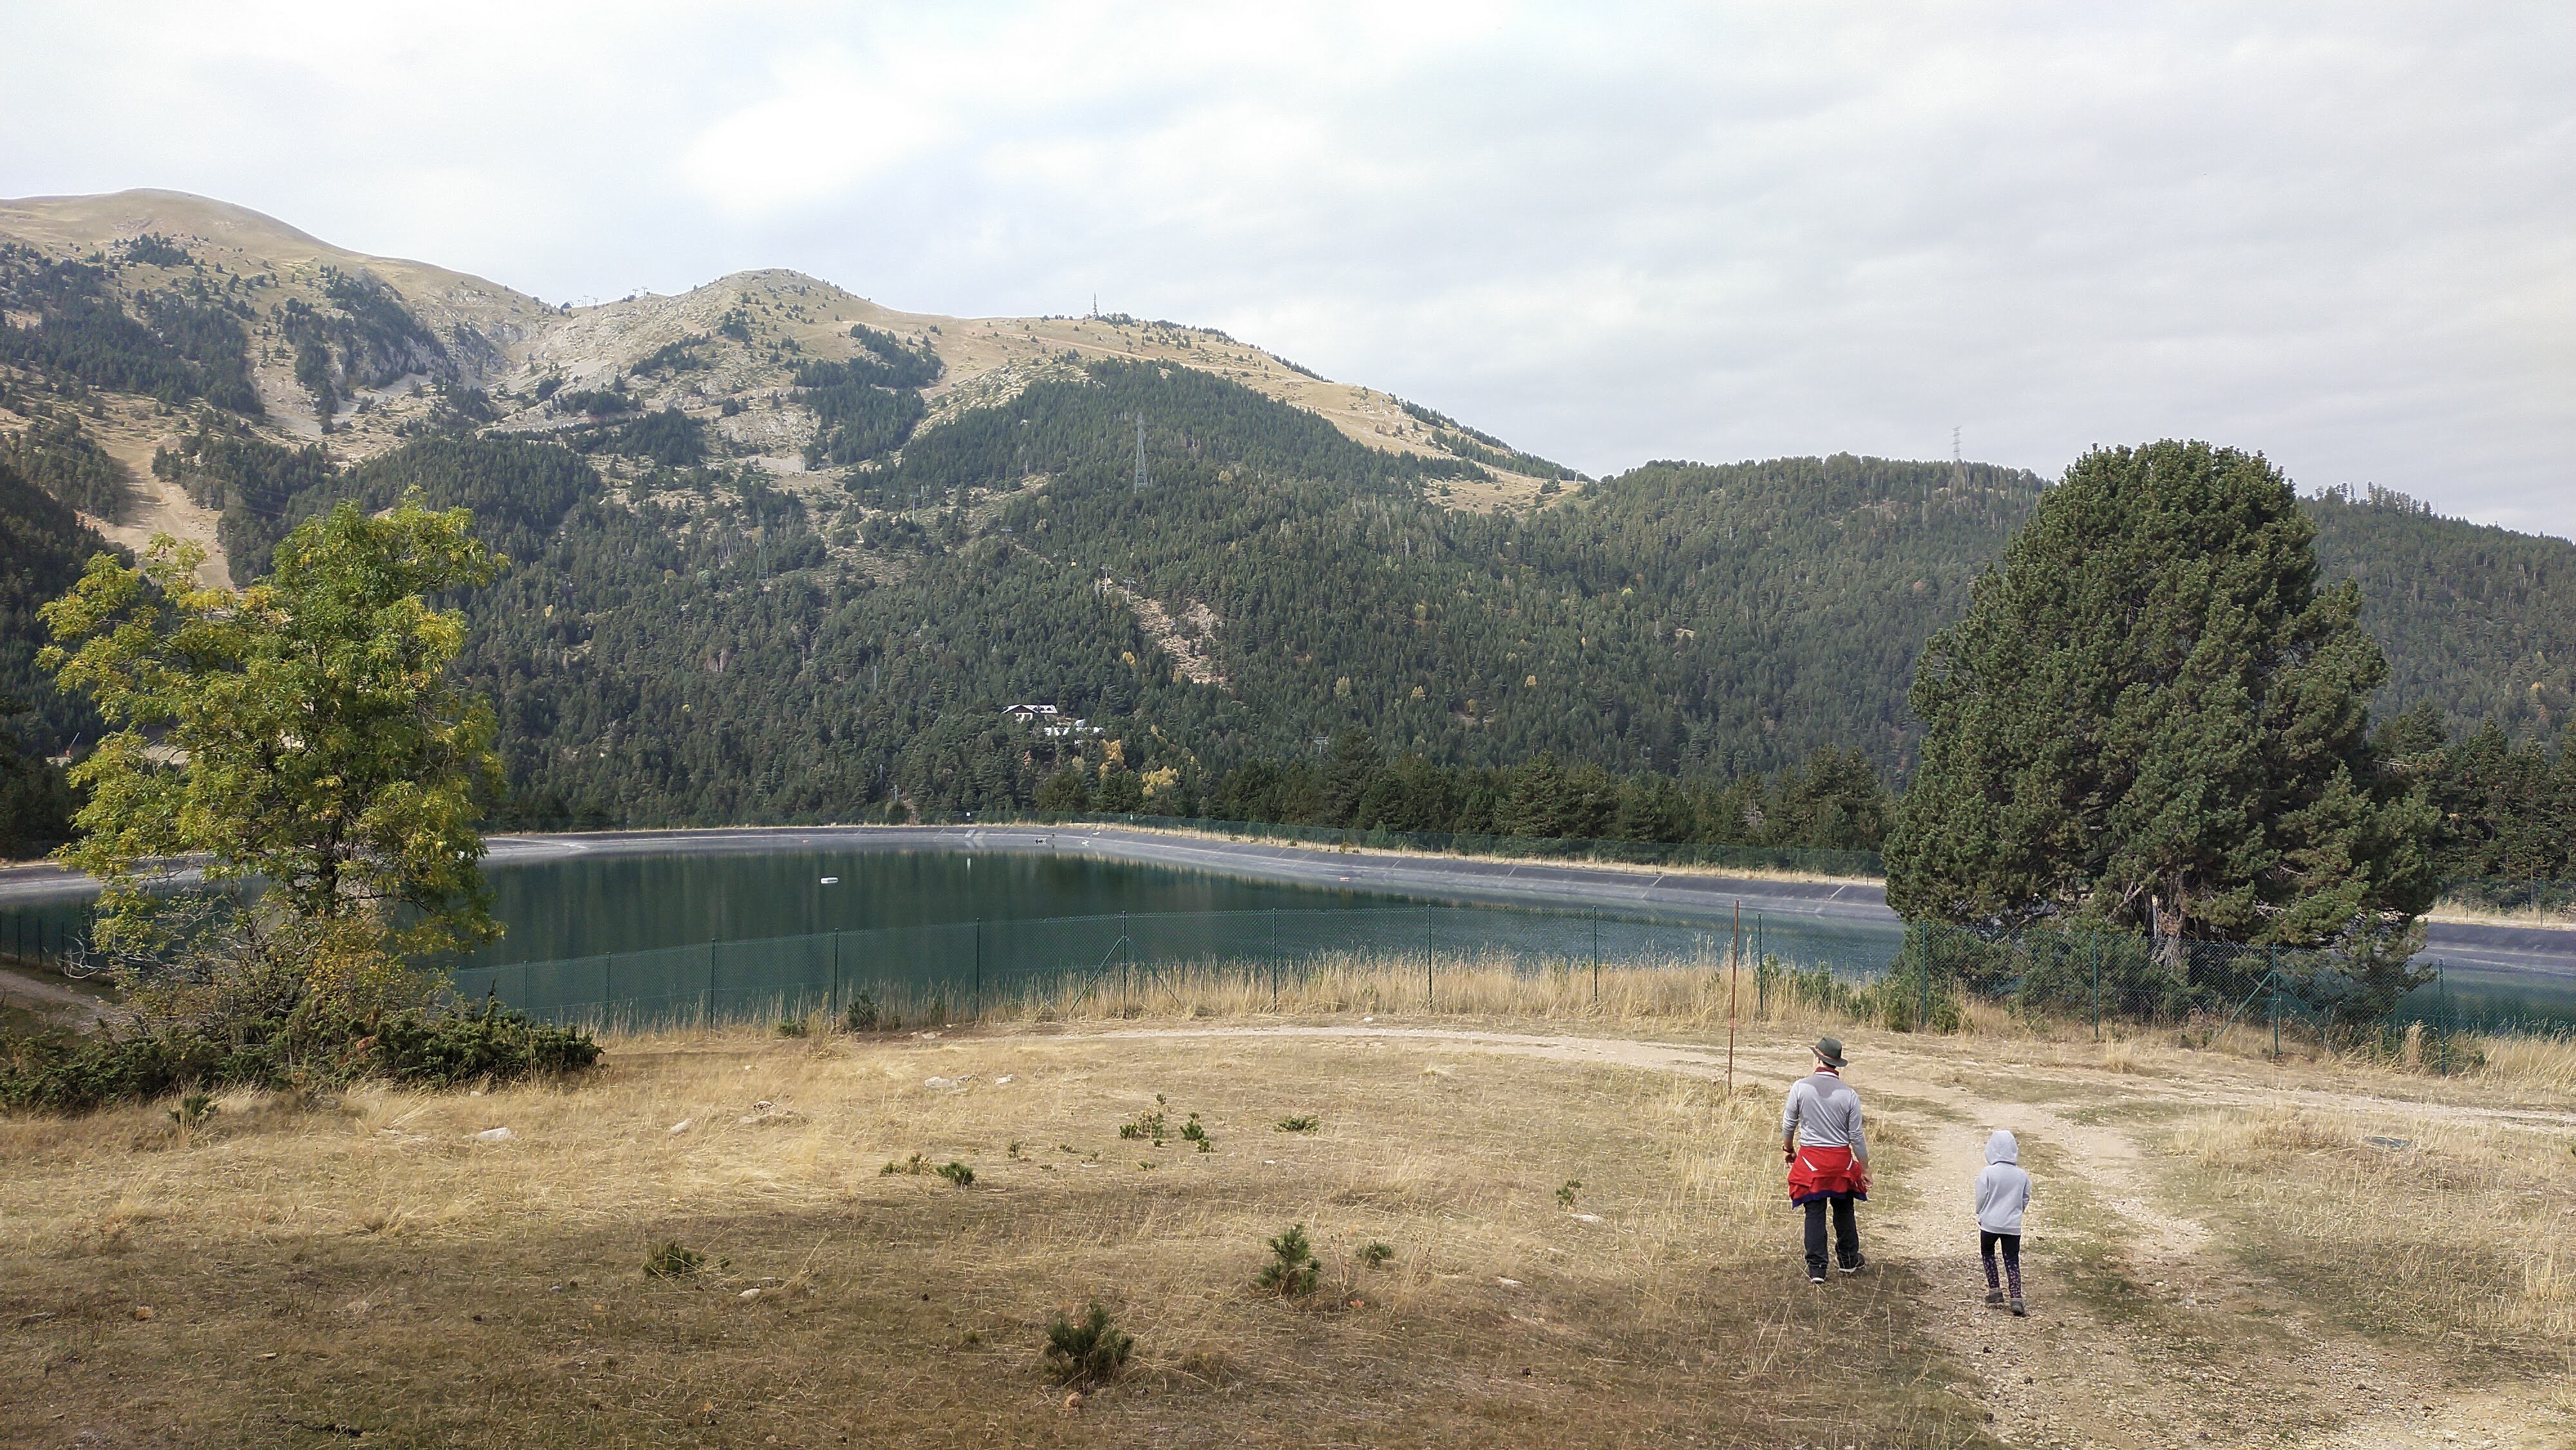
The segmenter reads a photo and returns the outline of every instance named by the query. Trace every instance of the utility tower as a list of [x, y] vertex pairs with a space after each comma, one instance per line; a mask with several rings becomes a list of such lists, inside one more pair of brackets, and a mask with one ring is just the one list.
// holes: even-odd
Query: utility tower
[[1960, 441], [1961, 429], [1954, 424], [1953, 433], [1953, 468], [1951, 481], [1954, 492], [1965, 492], [1966, 478]]
[[1146, 456], [1141, 416], [1140, 412], [1136, 417], [1136, 461], [1132, 493], [1143, 494], [1151, 486]]

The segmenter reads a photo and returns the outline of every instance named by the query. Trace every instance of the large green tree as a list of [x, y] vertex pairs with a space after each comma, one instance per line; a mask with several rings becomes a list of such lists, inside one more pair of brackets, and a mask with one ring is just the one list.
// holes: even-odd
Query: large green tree
[[[270, 989], [329, 998], [374, 995], [406, 980], [407, 959], [496, 936], [481, 870], [477, 796], [500, 785], [491, 709], [448, 673], [466, 640], [462, 613], [430, 604], [429, 597], [490, 582], [502, 563], [475, 538], [466, 509], [435, 512], [407, 503], [378, 516], [347, 502], [285, 536], [269, 576], [238, 594], [197, 585], [200, 549], [160, 536], [137, 568], [96, 555], [77, 585], [42, 611], [59, 642], [42, 657], [66, 688], [83, 691], [115, 728], [72, 773], [90, 794], [75, 820], [82, 836], [57, 856], [105, 882], [99, 940], [130, 957], [183, 957], [201, 980], [244, 966]], [[170, 862], [200, 862], [206, 890], [171, 892]]]
[[2257, 454], [2170, 441], [2088, 453], [2048, 493], [1975, 589], [1967, 616], [1926, 644], [1909, 701], [1926, 728], [1922, 760], [1888, 847], [1889, 902], [1904, 915], [1999, 929], [2077, 917], [2182, 938], [2337, 947], [2376, 964], [2403, 960], [2435, 888], [2428, 845], [2434, 821], [2421, 788], [2389, 788], [2370, 747], [2366, 702], [2388, 671], [2381, 649], [2358, 625], [2359, 597], [2351, 583], [2320, 589], [2311, 526], [2284, 477]]

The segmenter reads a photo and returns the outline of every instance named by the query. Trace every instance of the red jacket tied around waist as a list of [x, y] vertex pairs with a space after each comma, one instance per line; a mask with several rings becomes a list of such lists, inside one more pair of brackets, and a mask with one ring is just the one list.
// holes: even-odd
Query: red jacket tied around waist
[[1790, 1199], [1794, 1205], [1803, 1205], [1814, 1200], [1846, 1195], [1863, 1200], [1867, 1198], [1868, 1176], [1866, 1166], [1858, 1161], [1848, 1147], [1815, 1147], [1801, 1146], [1790, 1165], [1788, 1179]]

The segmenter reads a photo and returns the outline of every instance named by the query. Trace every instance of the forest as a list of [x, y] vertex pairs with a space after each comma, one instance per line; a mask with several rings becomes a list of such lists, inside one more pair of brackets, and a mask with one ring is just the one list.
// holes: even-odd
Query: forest
[[[1098, 362], [914, 433], [938, 359], [925, 347], [861, 326], [862, 356], [800, 368], [794, 398], [825, 426], [813, 457], [830, 486], [795, 494], [720, 456], [701, 420], [676, 408], [644, 413], [620, 387], [538, 390], [587, 423], [549, 440], [482, 432], [470, 391], [405, 446], [354, 467], [263, 439], [222, 408], [201, 405], [152, 468], [215, 511], [237, 582], [257, 576], [282, 534], [341, 498], [470, 506], [512, 568], [465, 603], [476, 630], [463, 666], [499, 709], [512, 784], [494, 819], [522, 827], [855, 819], [1082, 806], [1303, 823], [1871, 849], [1920, 739], [1903, 703], [1921, 641], [1948, 623], [2048, 482], [2025, 470], [1841, 456], [1720, 465], [1655, 461], [1517, 510], [1449, 508], [1445, 492], [1482, 465], [1366, 447], [1314, 414], [1188, 367]], [[2324, 572], [2356, 579], [2393, 669], [2375, 710], [2442, 791], [2462, 872], [2564, 874], [2565, 722], [2576, 700], [2576, 546], [2433, 517], [2412, 499], [2376, 492], [2308, 500]], [[357, 367], [435, 344], [353, 291], [324, 341]], [[58, 494], [95, 498], [59, 428], [9, 445]], [[1002, 715], [1010, 703], [1052, 703], [1098, 734], [1040, 736]], [[1528, 471], [1576, 477], [1424, 408], [1414, 416]], [[145, 328], [123, 336], [137, 358], [189, 361]], [[655, 355], [655, 371], [692, 368], [694, 339]], [[1152, 483], [1134, 486], [1139, 424]], [[80, 370], [48, 361], [43, 375], [78, 386]]]

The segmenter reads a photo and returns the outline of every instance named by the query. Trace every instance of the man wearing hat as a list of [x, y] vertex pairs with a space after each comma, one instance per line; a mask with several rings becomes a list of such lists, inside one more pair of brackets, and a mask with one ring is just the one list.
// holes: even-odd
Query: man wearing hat
[[1854, 1203], [1866, 1199], [1869, 1180], [1861, 1104], [1856, 1092], [1838, 1076], [1846, 1062], [1840, 1041], [1824, 1036], [1813, 1045], [1816, 1070], [1792, 1086], [1785, 1107], [1782, 1127], [1791, 1201], [1805, 1209], [1805, 1254], [1811, 1284], [1826, 1282], [1827, 1208], [1830, 1203], [1837, 1265], [1846, 1274], [1858, 1272], [1866, 1264], [1858, 1244]]

